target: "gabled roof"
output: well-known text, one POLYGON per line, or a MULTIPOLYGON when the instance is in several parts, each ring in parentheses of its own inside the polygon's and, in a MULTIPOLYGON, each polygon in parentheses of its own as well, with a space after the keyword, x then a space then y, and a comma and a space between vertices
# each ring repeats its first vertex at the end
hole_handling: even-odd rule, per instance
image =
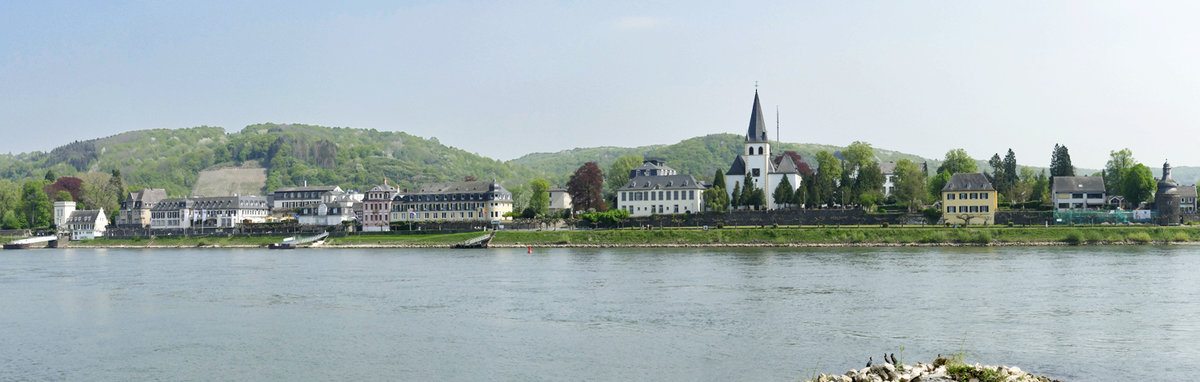
POLYGON ((1178 188, 1180 196, 1185 198, 1189 197, 1193 198, 1197 197, 1197 186, 1193 185, 1191 186, 1179 186, 1178 188))
POLYGON ((784 153, 776 156, 772 162, 772 173, 793 174, 797 174, 801 173, 800 169, 802 164, 802 157, 794 151, 785 151, 784 153))
POLYGON ((704 185, 697 181, 691 175, 668 175, 670 176, 640 177, 632 179, 624 186, 619 190, 638 190, 661 189, 705 189, 704 185))
POLYGON ((741 155, 737 155, 735 159, 730 168, 725 174, 728 175, 745 175, 746 171, 746 165, 741 155))
POLYGON ((312 191, 324 192, 333 191, 340 191, 340 186, 302 186, 300 187, 286 187, 280 188, 275 190, 274 193, 286 192, 305 191, 303 192, 312 191))
POLYGON ((768 142, 768 139, 764 120, 757 91, 756 89, 746 140, 747 143, 763 143, 768 142))
POLYGON ((76 210, 71 213, 68 219, 69 222, 87 222, 92 223, 96 222, 101 215, 101 210, 76 210))
POLYGON ((950 179, 943 188, 942 191, 994 191, 995 189, 983 174, 979 173, 957 173, 952 175, 950 179))
POLYGON ((1059 176, 1053 178, 1053 190, 1055 193, 1062 192, 1104 192, 1106 189, 1103 177, 1095 176, 1059 176))
POLYGON ((134 192, 129 193, 129 197, 126 201, 130 201, 134 202, 141 201, 145 205, 151 205, 159 201, 168 198, 165 189, 147 188, 149 189, 144 189, 134 192))

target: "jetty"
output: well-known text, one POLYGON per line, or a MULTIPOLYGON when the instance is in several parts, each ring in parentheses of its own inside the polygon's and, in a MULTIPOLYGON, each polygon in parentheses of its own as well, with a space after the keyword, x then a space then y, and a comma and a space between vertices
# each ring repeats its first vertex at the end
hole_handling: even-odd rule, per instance
POLYGON ((44 236, 21 239, 10 242, 3 245, 3 249, 18 249, 41 248, 56 248, 58 243, 59 237, 52 235, 48 236, 44 236))
POLYGON ((473 238, 463 242, 454 244, 452 247, 455 248, 488 248, 490 241, 494 238, 495 230, 493 230, 488 234, 473 238))
POLYGON ((310 246, 320 245, 328 236, 328 232, 323 232, 323 233, 316 235, 298 239, 294 237, 285 238, 282 242, 273 243, 268 246, 269 249, 294 249, 301 245, 312 243, 310 246))

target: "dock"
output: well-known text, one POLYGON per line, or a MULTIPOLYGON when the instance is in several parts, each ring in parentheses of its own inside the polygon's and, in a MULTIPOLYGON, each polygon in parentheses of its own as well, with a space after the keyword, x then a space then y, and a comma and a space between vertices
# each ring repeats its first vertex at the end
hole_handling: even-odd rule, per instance
POLYGON ((33 237, 29 238, 16 240, 3 245, 3 249, 18 249, 41 248, 56 248, 58 243, 59 237, 50 235, 50 236, 33 237), (42 243, 46 243, 43 246, 42 243))
POLYGON ((453 248, 487 248, 495 234, 495 230, 494 230, 487 234, 459 243, 453 245, 453 248))

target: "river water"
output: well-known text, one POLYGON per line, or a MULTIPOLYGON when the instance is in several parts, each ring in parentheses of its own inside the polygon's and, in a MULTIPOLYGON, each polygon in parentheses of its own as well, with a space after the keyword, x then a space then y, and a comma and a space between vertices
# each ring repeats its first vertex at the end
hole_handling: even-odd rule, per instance
POLYGON ((449 250, 339 249, 281 251, 205 249, 159 250, 75 249, 0 252, 0 380, 122 381, 127 380, 633 380, 796 381, 817 372, 840 374, 888 351, 911 362, 932 360, 938 353, 965 352, 969 362, 1015 365, 1032 372, 1066 380, 1195 380, 1200 366, 1200 247, 1093 247, 730 249, 534 249, 449 250))

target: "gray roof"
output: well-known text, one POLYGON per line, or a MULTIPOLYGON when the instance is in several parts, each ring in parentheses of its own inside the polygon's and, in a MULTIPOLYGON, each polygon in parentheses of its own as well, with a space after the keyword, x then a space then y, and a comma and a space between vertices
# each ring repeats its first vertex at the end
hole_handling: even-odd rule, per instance
POLYGON ((952 175, 950 179, 943 188, 942 191, 993 191, 994 188, 984 175, 980 173, 957 173, 952 175))
POLYGON ((630 170, 631 177, 646 175, 647 176, 652 176, 673 175, 677 174, 677 170, 665 165, 663 161, 650 159, 652 160, 645 160, 642 165, 630 170))
POLYGON ((667 176, 641 177, 633 179, 619 190, 636 190, 661 189, 705 189, 704 185, 697 181, 691 175, 671 175, 667 176))
POLYGON ((152 208, 153 210, 166 211, 172 211, 186 208, 193 209, 203 209, 207 210, 216 209, 269 209, 266 198, 262 196, 222 196, 218 197, 199 197, 173 198, 163 199, 152 208))
POLYGON ((309 191, 320 191, 318 192, 335 191, 340 188, 337 186, 303 186, 301 187, 285 187, 274 190, 275 193, 282 192, 309 191))
POLYGON ((756 89, 746 140, 746 142, 760 143, 768 141, 767 133, 758 95, 757 90, 756 89))
POLYGON ((140 201, 145 205, 151 205, 167 198, 167 195, 165 189, 160 189, 150 188, 148 189, 144 189, 134 192, 129 193, 129 198, 125 201, 131 201, 135 202, 140 201))
POLYGON ((416 194, 433 194, 456 193, 475 193, 492 191, 497 190, 505 190, 500 184, 487 181, 472 181, 468 182, 449 182, 427 183, 422 184, 411 193, 416 194))
POLYGON ((1197 197, 1197 186, 1193 185, 1191 186, 1179 186, 1178 189, 1180 197, 1188 198, 1189 197, 1193 198, 1197 197))
MULTIPOLYGON (((878 163, 882 174, 889 175, 895 175, 896 162, 892 161, 884 162, 878 163)), ((921 163, 916 163, 917 167, 924 172, 928 173, 927 165, 926 161, 921 163)))
POLYGON ((68 218, 68 222, 85 222, 94 223, 98 218, 100 214, 100 210, 74 210, 68 218))
POLYGON ((1103 177, 1097 176, 1059 176, 1053 178, 1053 192, 1104 192, 1106 189, 1103 177))
POLYGON ((741 155, 737 155, 729 170, 724 174, 729 175, 745 175, 746 171, 746 166, 744 161, 741 155))

